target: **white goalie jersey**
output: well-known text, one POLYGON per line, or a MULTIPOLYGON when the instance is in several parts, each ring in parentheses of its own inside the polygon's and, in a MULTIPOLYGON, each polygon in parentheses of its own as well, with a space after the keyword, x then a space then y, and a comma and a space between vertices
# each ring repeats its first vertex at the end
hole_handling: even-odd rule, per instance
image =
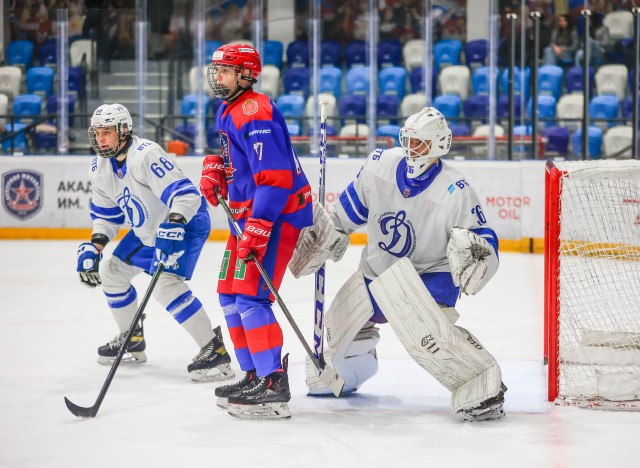
MULTIPOLYGON (((369 155, 356 179, 344 190, 333 207, 332 220, 336 226, 349 233, 365 225, 368 240, 361 257, 360 266, 366 278, 374 279, 403 257, 408 257, 419 274, 432 273, 450 273, 450 266, 447 257, 447 246, 452 228, 459 227, 469 229, 487 240, 497 254, 497 236, 486 220, 477 194, 461 174, 441 160, 427 171, 423 180, 413 182, 405 177, 406 164, 402 149, 398 147, 386 150, 378 149, 369 155)), ((440 280, 451 284, 441 284, 438 288, 455 289, 449 275, 442 275, 440 280)))
POLYGON ((96 157, 91 164, 90 180, 92 188, 91 215, 93 222, 93 234, 104 234, 111 240, 118 232, 120 225, 127 224, 146 246, 154 246, 157 228, 166 218, 170 211, 184 216, 187 222, 198 212, 202 202, 201 195, 191 182, 157 143, 134 136, 124 166, 119 168, 115 158, 96 157))

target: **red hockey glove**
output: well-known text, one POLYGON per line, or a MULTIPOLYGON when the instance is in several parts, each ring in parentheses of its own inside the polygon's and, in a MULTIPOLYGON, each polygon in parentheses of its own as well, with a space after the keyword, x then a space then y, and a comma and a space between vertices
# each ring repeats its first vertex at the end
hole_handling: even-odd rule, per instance
POLYGON ((246 222, 242 238, 238 245, 238 257, 242 260, 246 260, 252 252, 255 258, 260 262, 265 254, 273 225, 273 223, 265 220, 253 218, 248 218, 246 222))
POLYGON ((200 182, 200 192, 212 206, 218 207, 217 190, 223 198, 227 200, 228 191, 223 157, 216 155, 206 155, 203 161, 202 174, 200 182))

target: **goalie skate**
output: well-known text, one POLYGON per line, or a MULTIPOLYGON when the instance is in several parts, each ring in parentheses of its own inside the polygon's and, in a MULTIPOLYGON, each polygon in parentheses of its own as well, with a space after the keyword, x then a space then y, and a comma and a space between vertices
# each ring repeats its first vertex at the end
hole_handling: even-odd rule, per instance
POLYGON ((459 413, 462 417, 464 421, 475 422, 481 421, 502 419, 506 416, 503 409, 504 399, 504 394, 507 388, 503 383, 501 389, 498 395, 483 402, 479 405, 473 408, 462 410, 459 413))
POLYGON ((200 350, 197 356, 193 358, 193 362, 187 368, 192 381, 199 382, 221 381, 233 378, 235 375, 230 366, 231 358, 225 348, 219 326, 214 329, 214 336, 212 340, 200 350))
MULTIPOLYGON (((137 326, 127 346, 127 348, 121 362, 124 364, 140 364, 146 362, 147 358, 145 352, 146 345, 143 334, 143 330, 141 326, 137 326)), ((119 334, 112 340, 106 344, 98 348, 98 363, 105 365, 112 365, 119 352, 122 347, 128 331, 119 334)))

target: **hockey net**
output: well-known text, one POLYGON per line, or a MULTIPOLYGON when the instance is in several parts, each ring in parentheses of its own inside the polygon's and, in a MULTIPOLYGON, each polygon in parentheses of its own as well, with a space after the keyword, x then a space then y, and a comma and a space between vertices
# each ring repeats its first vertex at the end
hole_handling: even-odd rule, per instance
POLYGON ((547 163, 545 223, 545 355, 548 359, 548 401, 594 408, 640 410, 640 161, 582 161, 578 162, 547 163))

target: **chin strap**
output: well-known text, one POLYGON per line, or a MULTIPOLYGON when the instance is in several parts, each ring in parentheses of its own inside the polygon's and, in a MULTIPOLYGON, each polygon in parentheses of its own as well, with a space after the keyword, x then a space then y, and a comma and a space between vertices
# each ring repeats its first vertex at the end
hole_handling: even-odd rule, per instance
POLYGON ((129 133, 126 137, 126 142, 124 146, 119 150, 113 158, 117 158, 121 155, 126 153, 129 149, 131 147, 132 143, 133 142, 131 133, 129 133))

